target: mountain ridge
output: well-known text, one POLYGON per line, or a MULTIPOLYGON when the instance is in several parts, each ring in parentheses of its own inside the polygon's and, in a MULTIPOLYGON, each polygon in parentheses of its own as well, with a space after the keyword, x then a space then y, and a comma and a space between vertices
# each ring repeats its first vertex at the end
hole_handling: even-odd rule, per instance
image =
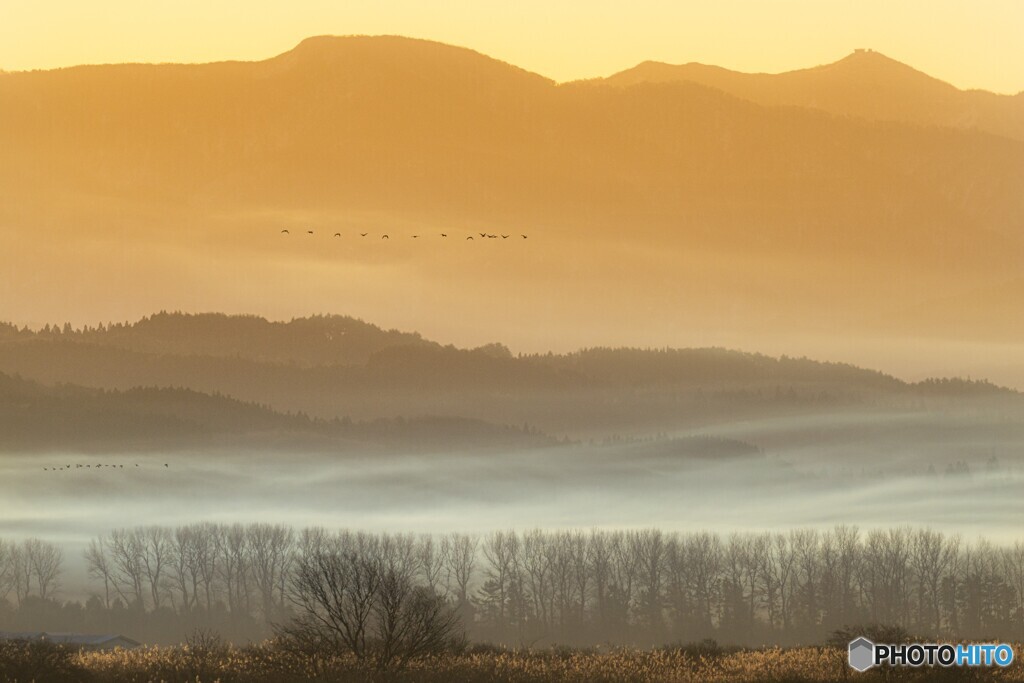
MULTIPOLYGON (((627 89, 602 82, 555 84, 472 51, 405 39, 320 39, 272 60, 187 66, 93 67, 83 70, 3 74, 0 90, 0 247, 9 281, 7 317, 24 320, 53 319, 75 309, 83 319, 106 318, 111 300, 130 315, 172 306, 289 313, 343 307, 367 318, 386 305, 411 329, 425 329, 426 309, 450 310, 513 343, 515 330, 544 328, 563 336, 601 320, 627 320, 639 345, 672 326, 669 314, 730 337, 807 331, 808 320, 829 327, 1009 278, 1021 271, 1024 237, 1024 143, 981 130, 848 118, 811 108, 767 106, 697 83, 641 83, 627 89), (466 236, 499 232, 531 236, 531 240, 485 245, 466 236), (82 287, 38 287, 38 281, 81 281, 82 287), (226 269, 240 274, 225 286, 213 274, 226 269), (497 295, 516 311, 511 316, 492 305, 497 295), (654 314, 637 320, 639 300, 654 314)), ((611 339, 618 330, 598 330, 588 338, 611 339)))
POLYGON ((689 82, 707 86, 766 106, 797 106, 818 109, 836 115, 856 116, 871 120, 885 120, 968 129, 972 128, 1024 141, 1024 98, 1020 94, 999 94, 979 89, 961 89, 874 50, 857 50, 834 62, 780 73, 742 72, 696 62, 675 65, 649 60, 600 80, 622 87, 645 83, 689 82))
POLYGON ((755 76, 780 76, 802 72, 832 69, 855 62, 881 64, 911 72, 959 92, 980 92, 1010 98, 1024 95, 1024 89, 1014 93, 998 93, 982 88, 960 88, 876 50, 868 48, 858 48, 834 61, 780 72, 741 71, 723 66, 694 61, 677 64, 656 60, 643 60, 636 65, 613 73, 607 76, 559 81, 492 56, 473 48, 437 40, 396 34, 319 34, 303 38, 291 48, 271 56, 258 59, 230 59, 190 62, 137 62, 131 61, 119 62, 86 63, 43 69, 0 70, 0 74, 19 74, 64 71, 71 69, 118 66, 203 66, 225 64, 254 64, 271 62, 294 56, 310 56, 323 57, 355 43, 376 44, 381 47, 387 44, 417 45, 426 48, 439 49, 454 54, 472 55, 556 85, 562 85, 584 81, 608 81, 642 67, 697 67, 735 74, 755 76))

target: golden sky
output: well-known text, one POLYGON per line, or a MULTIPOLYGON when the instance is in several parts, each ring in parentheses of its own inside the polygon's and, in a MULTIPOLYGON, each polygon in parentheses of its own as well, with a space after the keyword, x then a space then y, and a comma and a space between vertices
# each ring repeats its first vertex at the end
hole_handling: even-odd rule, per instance
POLYGON ((289 49, 306 36, 325 34, 396 34, 437 40, 474 49, 561 81, 607 75, 648 59, 676 63, 698 61, 743 71, 779 72, 834 61, 858 47, 870 47, 962 88, 981 88, 1009 94, 1024 90, 1024 0, 703 0, 589 0, 582 2, 543 0, 183 0, 160 2, 153 0, 1 0, 0 5, 0 69, 18 70, 125 61, 172 62, 263 59, 289 49))

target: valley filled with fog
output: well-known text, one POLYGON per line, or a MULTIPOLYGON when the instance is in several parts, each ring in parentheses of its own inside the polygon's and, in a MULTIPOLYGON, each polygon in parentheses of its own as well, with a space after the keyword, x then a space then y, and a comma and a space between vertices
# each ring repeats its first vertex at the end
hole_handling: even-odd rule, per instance
POLYGON ((1008 422, 995 427, 981 419, 922 412, 891 414, 852 412, 726 422, 647 438, 587 440, 514 449, 497 447, 448 452, 370 448, 342 453, 279 448, 217 448, 84 454, 65 451, 4 454, 0 493, 0 539, 41 538, 59 544, 65 551, 64 591, 72 595, 88 594, 81 554, 90 540, 113 529, 200 522, 285 524, 290 526, 441 535, 451 531, 483 535, 498 529, 634 529, 654 527, 668 531, 775 532, 811 527, 823 530, 849 523, 865 529, 900 526, 929 527, 973 541, 983 538, 1007 544, 1017 540, 1024 511, 1021 424, 1008 422))

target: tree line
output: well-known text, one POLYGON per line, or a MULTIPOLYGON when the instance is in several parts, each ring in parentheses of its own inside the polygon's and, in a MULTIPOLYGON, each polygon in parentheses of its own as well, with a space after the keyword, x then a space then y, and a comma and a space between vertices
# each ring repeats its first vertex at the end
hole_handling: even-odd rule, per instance
POLYGON ((500 531, 479 535, 374 534, 268 524, 224 525, 205 523, 173 527, 151 526, 113 530, 92 540, 83 554, 92 592, 86 604, 58 601, 63 553, 57 546, 34 539, 0 547, 0 629, 14 625, 49 630, 79 630, 86 625, 158 642, 176 642, 193 627, 212 628, 234 640, 258 639, 309 615, 311 568, 335 568, 323 558, 344 558, 350 568, 367 557, 390 567, 416 595, 436 596, 457 618, 469 639, 510 645, 614 643, 652 645, 714 638, 729 644, 798 643, 821 642, 834 631, 854 624, 887 624, 929 637, 1020 639, 1024 634, 1024 542, 1000 546, 985 540, 971 542, 927 528, 859 529, 853 526, 758 533, 669 532, 657 529, 620 530, 500 531))

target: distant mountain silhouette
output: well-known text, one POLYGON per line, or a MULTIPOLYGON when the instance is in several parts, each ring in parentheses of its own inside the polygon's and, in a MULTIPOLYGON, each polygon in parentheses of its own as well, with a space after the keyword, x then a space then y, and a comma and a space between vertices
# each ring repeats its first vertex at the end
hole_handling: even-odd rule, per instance
POLYGON ((103 297, 116 296, 130 310, 147 310, 189 292, 246 310, 320 310, 373 293, 374 305, 398 300, 421 316, 470 318, 506 337, 516 324, 493 300, 492 282, 527 313, 544 312, 552 339, 591 320, 613 320, 643 308, 634 344, 670 316, 698 327, 744 334, 824 328, 1015 277, 1024 263, 1024 142, 984 131, 1015 134, 1020 117, 956 103, 993 101, 993 111, 1017 99, 958 91, 876 54, 857 54, 834 65, 779 76, 709 75, 700 83, 648 82, 645 72, 601 81, 559 84, 470 50, 400 37, 319 37, 266 61, 184 65, 110 65, 0 74, 0 240, 13 288, 9 295, 20 319, 35 320, 71 305, 101 312, 103 297), (484 247, 483 241, 412 242, 401 235, 449 231, 464 235, 499 230, 532 238, 484 247), (352 244, 366 230, 392 234, 389 241, 352 244), (309 227, 343 235, 324 249, 309 227), (731 83, 754 83, 744 96, 731 83))
POLYGON ((624 86, 646 83, 692 83, 711 87, 762 105, 808 107, 839 115, 882 121, 896 121, 924 125, 979 130, 1024 141, 1024 93, 1013 96, 1000 95, 978 90, 963 91, 872 50, 858 50, 837 62, 812 68, 776 74, 744 73, 697 63, 674 65, 649 61, 605 79, 607 83, 624 86))

